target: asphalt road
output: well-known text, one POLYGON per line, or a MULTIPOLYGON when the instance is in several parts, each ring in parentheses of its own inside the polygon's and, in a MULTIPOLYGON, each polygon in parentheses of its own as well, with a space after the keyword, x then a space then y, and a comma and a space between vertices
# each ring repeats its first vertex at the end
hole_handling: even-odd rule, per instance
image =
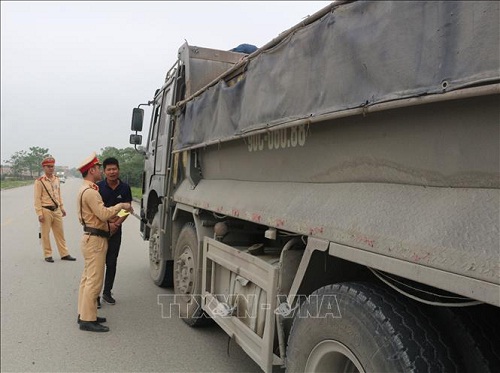
POLYGON ((175 316, 167 319, 158 300, 164 295, 172 294, 172 290, 156 287, 149 278, 147 243, 140 238, 138 220, 131 216, 125 223, 122 242, 113 294, 118 303, 112 306, 104 304, 98 315, 108 317, 107 325, 112 329, 107 333, 96 333, 80 331, 76 323, 78 286, 83 267, 83 260, 79 247, 79 240, 82 230, 76 215, 76 196, 82 180, 69 178, 61 187, 67 215, 64 219, 65 236, 72 255, 78 258, 76 262, 61 261, 53 240, 53 255, 55 263, 45 263, 38 236, 38 225, 33 206, 33 187, 29 186, 1 191, 1 372, 261 372, 260 368, 216 325, 203 328, 191 328, 175 316))

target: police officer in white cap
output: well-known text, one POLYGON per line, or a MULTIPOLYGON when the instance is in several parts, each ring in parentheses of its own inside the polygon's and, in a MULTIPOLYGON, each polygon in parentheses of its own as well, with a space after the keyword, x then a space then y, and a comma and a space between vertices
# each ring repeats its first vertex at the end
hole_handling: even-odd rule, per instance
POLYGON ((97 332, 108 332, 109 328, 100 324, 107 320, 103 317, 97 317, 97 299, 103 284, 107 248, 109 233, 109 227, 108 220, 114 218, 121 209, 132 212, 131 203, 120 203, 114 206, 106 208, 98 191, 99 187, 95 183, 101 180, 101 165, 94 152, 82 163, 78 169, 82 174, 84 181, 77 198, 78 216, 84 231, 81 241, 81 249, 85 262, 80 284, 78 302, 78 321, 81 330, 97 332))
POLYGON ((55 174, 54 170, 55 164, 55 160, 51 155, 42 160, 41 164, 44 171, 44 175, 37 179, 34 184, 34 204, 36 213, 40 222, 41 232, 40 236, 44 252, 45 262, 54 263, 49 235, 51 228, 62 261, 74 261, 77 259, 70 255, 64 235, 63 224, 62 218, 66 216, 66 212, 63 206, 63 202, 61 194, 59 178, 55 174))

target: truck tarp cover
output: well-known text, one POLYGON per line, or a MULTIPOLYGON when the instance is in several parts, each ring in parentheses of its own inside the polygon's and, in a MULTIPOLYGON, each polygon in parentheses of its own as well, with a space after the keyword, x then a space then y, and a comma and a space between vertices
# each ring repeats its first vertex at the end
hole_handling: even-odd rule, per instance
POLYGON ((248 64, 245 78, 230 87, 222 80, 188 102, 181 116, 176 150, 219 140, 224 140, 256 130, 310 117, 393 100, 443 92, 499 80, 499 3, 495 1, 428 1, 395 2, 383 1, 361 1, 341 5, 320 19, 290 35, 279 44, 253 57, 248 64))

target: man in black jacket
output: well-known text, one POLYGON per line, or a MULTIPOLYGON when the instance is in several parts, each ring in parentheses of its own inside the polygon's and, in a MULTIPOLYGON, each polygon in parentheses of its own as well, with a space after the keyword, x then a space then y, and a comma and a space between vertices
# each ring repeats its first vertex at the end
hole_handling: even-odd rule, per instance
MULTIPOLYGON (((119 163, 116 158, 110 157, 103 160, 103 166, 106 179, 97 183, 105 206, 110 207, 123 202, 132 202, 132 195, 130 186, 119 178, 119 163)), ((111 291, 114 283, 116 273, 117 261, 121 243, 122 232, 121 225, 128 215, 118 217, 109 223, 111 236, 108 240, 108 250, 106 256, 106 269, 102 299, 106 303, 114 305, 116 302, 112 295, 111 291)))

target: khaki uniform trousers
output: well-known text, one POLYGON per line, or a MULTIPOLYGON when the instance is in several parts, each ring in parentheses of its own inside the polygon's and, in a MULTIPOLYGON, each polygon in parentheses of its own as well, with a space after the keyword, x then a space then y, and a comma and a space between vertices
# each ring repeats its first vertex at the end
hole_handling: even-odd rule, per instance
POLYGON ((50 239, 49 235, 51 228, 60 256, 63 257, 69 255, 69 251, 67 247, 64 235, 63 226, 62 213, 59 207, 56 211, 53 211, 43 208, 42 209, 42 213, 44 218, 44 222, 39 224, 41 224, 41 236, 43 249, 45 257, 52 257, 52 251, 50 239))
POLYGON ((108 242, 107 238, 88 235, 83 235, 81 242, 81 249, 84 259, 84 269, 82 275, 79 289, 78 306, 78 312, 82 321, 95 321, 97 318, 97 300, 103 285, 106 257, 108 242))

